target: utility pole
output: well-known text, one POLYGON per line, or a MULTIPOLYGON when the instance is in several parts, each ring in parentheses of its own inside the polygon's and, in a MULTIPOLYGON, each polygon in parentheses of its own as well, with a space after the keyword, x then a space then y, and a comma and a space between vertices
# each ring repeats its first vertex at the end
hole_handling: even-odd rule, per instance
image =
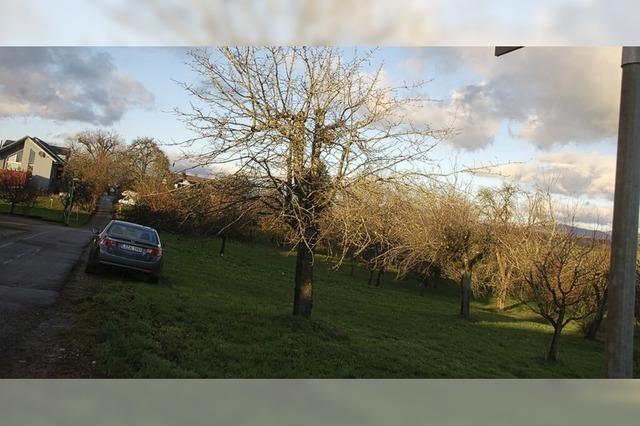
POLYGON ((611 244, 611 256, 606 338, 606 365, 608 378, 633 378, 634 315, 635 299, 636 267, 638 235, 638 221, 640 198, 640 47, 623 47, 622 56, 622 76, 614 204, 611 244))
MULTIPOLYGON (((608 378, 633 378, 634 335, 635 323, 635 295, 639 208, 640 200, 640 47, 622 47, 622 76, 614 204, 611 243, 611 258, 609 280, 606 344, 606 366, 608 378)), ((500 56, 522 48, 519 46, 496 46, 495 55, 500 56)))

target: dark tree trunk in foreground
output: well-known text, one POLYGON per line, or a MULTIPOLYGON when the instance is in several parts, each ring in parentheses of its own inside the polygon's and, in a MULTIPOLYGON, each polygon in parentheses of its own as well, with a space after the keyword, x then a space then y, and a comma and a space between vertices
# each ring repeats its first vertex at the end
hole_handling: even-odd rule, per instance
POLYGON ((220 256, 224 256, 226 247, 227 238, 227 234, 225 233, 224 232, 221 236, 221 246, 219 254, 220 256))
POLYGON ((298 244, 297 253, 295 279, 294 298, 293 315, 307 317, 311 316, 312 307, 313 285, 313 252, 306 244, 298 244))
POLYGON ((461 282, 460 287, 461 285, 460 316, 466 320, 470 320, 470 310, 471 288, 471 284, 472 278, 471 271, 465 271, 462 276, 461 282))
POLYGON ((554 324, 552 324, 554 327, 554 331, 549 350, 547 357, 547 360, 551 362, 556 362, 558 359, 558 347, 562 329, 564 325, 563 323, 565 314, 564 310, 563 310, 554 324))
POLYGON ((376 284, 375 284, 378 288, 381 284, 381 280, 384 273, 384 267, 381 267, 378 271, 377 277, 376 280, 376 284))
POLYGON ((598 331, 602 323, 604 315, 606 311, 606 307, 607 291, 605 290, 604 296, 604 300, 601 301, 595 314, 593 319, 588 323, 585 333, 585 338, 589 340, 595 340, 597 336, 598 331))
POLYGON ((372 285, 373 281, 374 271, 373 267, 372 269, 371 267, 368 281, 368 285, 372 285))
POLYGON ((595 340, 597 336, 598 331, 603 319, 603 313, 598 312, 592 320, 588 324, 585 333, 585 338, 589 340, 595 340))
POLYGON ((584 337, 589 340, 595 340, 597 336, 598 331, 602 323, 604 315, 606 311, 608 295, 608 288, 605 287, 604 291, 598 301, 597 309, 594 316, 586 325, 584 332, 584 337))

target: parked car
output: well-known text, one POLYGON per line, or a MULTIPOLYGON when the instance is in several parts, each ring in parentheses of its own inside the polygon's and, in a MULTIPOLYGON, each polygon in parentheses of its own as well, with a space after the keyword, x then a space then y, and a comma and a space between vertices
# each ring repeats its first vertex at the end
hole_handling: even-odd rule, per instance
POLYGON ((159 236, 155 229, 138 224, 113 219, 102 231, 94 228, 94 235, 90 248, 86 269, 86 273, 96 273, 99 266, 104 265, 140 271, 148 274, 150 282, 158 282, 162 266, 162 248, 159 236))

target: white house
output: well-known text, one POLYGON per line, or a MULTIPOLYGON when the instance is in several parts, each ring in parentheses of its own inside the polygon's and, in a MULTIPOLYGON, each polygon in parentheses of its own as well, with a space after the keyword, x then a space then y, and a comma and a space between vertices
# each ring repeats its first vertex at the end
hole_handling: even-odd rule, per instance
POLYGON ((32 175, 32 180, 37 187, 43 191, 55 191, 68 153, 67 149, 49 144, 36 137, 27 136, 15 141, 8 140, 0 143, 0 168, 26 171, 30 171, 32 175))

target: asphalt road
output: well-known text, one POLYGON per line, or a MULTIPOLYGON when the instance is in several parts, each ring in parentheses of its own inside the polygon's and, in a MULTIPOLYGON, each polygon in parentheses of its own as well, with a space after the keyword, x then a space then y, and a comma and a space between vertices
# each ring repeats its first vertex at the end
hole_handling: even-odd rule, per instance
POLYGON ((67 278, 92 237, 92 227, 103 227, 111 217, 111 197, 104 197, 101 201, 98 211, 89 223, 81 228, 73 228, 51 223, 8 215, 0 215, 0 345, 4 341, 4 337, 16 332, 19 319, 55 301, 67 278))

